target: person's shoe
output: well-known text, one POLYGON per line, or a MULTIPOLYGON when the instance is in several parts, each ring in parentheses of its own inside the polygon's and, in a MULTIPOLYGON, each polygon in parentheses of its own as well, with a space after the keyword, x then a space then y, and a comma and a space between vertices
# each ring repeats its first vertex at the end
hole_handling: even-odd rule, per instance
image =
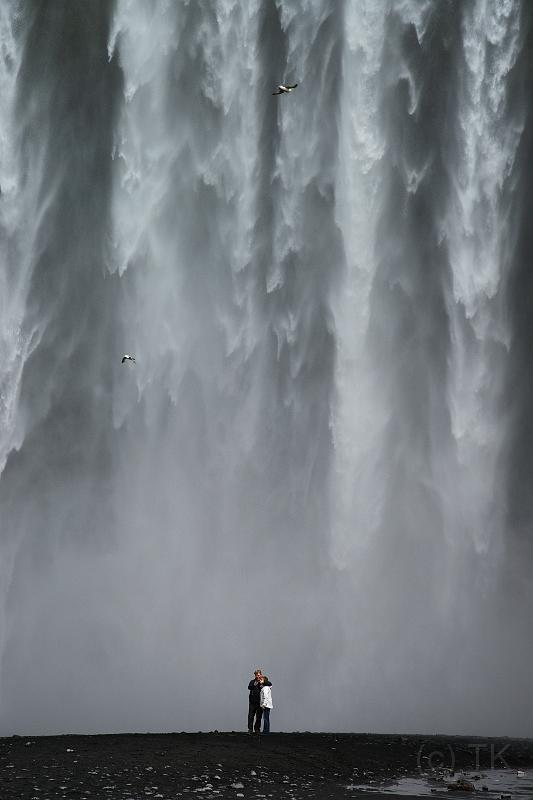
POLYGON ((253 734, 253 730, 251 729, 249 729, 248 732, 249 735, 253 734))

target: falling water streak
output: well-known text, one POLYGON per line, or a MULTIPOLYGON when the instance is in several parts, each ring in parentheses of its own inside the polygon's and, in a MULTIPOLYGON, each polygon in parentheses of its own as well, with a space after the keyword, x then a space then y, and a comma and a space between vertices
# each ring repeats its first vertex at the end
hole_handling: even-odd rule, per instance
POLYGON ((32 115, 36 108, 18 108, 17 85, 25 37, 23 6, 16 0, 8 0, 0 9, 0 203, 1 259, 3 268, 0 273, 0 312, 2 323, 0 331, 0 358, 3 368, 0 374, 0 477, 10 452, 20 448, 27 432, 25 428, 28 420, 23 419, 18 401, 24 365, 41 340, 46 320, 30 320, 26 306, 34 266, 39 255, 39 234, 54 199, 54 184, 44 190, 42 184, 45 142, 32 149, 23 142, 33 123, 32 115))
MULTIPOLYGON (((0 479, 6 462, 7 456, 14 444, 18 393, 23 361, 21 354, 21 312, 11 287, 13 267, 10 263, 10 251, 17 227, 16 200, 19 178, 18 174, 13 121, 19 53, 13 29, 16 12, 16 5, 4 3, 0 8, 0 214, 0 321, 0 442, 0 479)), ((7 531, 0 525, 2 534, 0 566, 0 681, 2 673, 2 664, 7 632, 7 598, 16 550, 11 540, 6 537, 7 531)))
POLYGON ((169 100, 164 77, 177 46, 178 38, 170 3, 139 3, 134 0, 122 0, 117 4, 110 35, 109 58, 118 50, 124 81, 124 107, 115 137, 114 153, 113 230, 114 257, 110 265, 111 270, 117 270, 122 277, 127 270, 148 274, 153 287, 153 293, 140 292, 145 302, 129 307, 129 324, 124 332, 125 348, 135 353, 137 361, 136 374, 138 393, 132 395, 131 387, 114 398, 114 426, 119 427, 154 377, 148 370, 158 354, 172 347, 171 334, 164 322, 168 315, 167 305, 174 300, 174 288, 159 279, 166 260, 154 231, 165 197, 166 179, 174 158, 173 146, 164 135, 165 111, 169 100), (143 324, 148 317, 153 323, 156 352, 151 351, 151 341, 142 336, 143 324), (159 306, 159 313, 155 313, 155 306, 159 306), (154 306, 149 302, 155 297, 154 306))
MULTIPOLYGON (((22 447, 27 431, 27 421, 21 413, 19 402, 22 375, 27 360, 40 341, 43 321, 28 325, 26 303, 35 257, 35 240, 45 211, 36 202, 39 186, 41 165, 38 157, 29 164, 25 164, 20 146, 20 119, 17 120, 17 82, 23 47, 20 2, 11 1, 2 3, 0 10, 0 322, 0 480, 10 452, 22 447)), ((7 599, 13 576, 13 570, 20 542, 13 536, 5 520, 0 517, 0 677, 2 673, 9 622, 7 614, 7 599)))
POLYGON ((504 308, 506 282, 512 257, 510 208, 503 189, 510 178, 523 127, 523 120, 506 117, 509 76, 521 47, 520 25, 521 5, 513 1, 478 0, 462 7, 464 68, 458 76, 457 155, 451 177, 451 199, 442 232, 448 245, 453 290, 447 297, 451 336, 448 393, 453 435, 456 443, 458 464, 457 480, 446 504, 447 533, 452 544, 473 543, 478 551, 485 552, 495 536, 500 536, 504 511, 498 465, 506 430, 499 403, 510 333, 504 308))
POLYGON ((329 285, 338 267, 334 225, 330 201, 333 191, 337 148, 335 124, 329 117, 338 93, 332 79, 338 60, 337 20, 330 3, 319 0, 293 0, 277 3, 281 26, 286 38, 287 47, 285 68, 278 80, 300 85, 294 94, 276 98, 279 138, 272 175, 273 197, 272 259, 268 269, 266 287, 269 299, 271 329, 275 337, 278 369, 285 379, 282 401, 291 422, 293 438, 288 478, 295 499, 294 508, 300 515, 309 505, 312 477, 322 456, 322 430, 326 428, 329 384, 328 366, 322 347, 326 347, 329 334, 329 311, 323 287, 329 285), (308 440, 305 430, 311 424, 316 425, 314 442, 308 440), (323 406, 317 415, 316 405, 323 406))
POLYGON ((19 384, 24 361, 22 329, 23 309, 18 288, 20 272, 16 264, 17 232, 20 221, 20 182, 14 118, 16 95, 16 84, 21 50, 13 33, 17 15, 16 3, 3 3, 0 12, 0 157, 0 220, 2 269, 0 273, 0 317, 2 321, 0 332, 0 361, 2 365, 0 376, 0 476, 4 467, 7 456, 14 445, 19 384))
MULTIPOLYGON (((197 325, 182 298, 186 269, 183 238, 188 232, 179 228, 168 230, 163 221, 177 187, 169 184, 169 176, 183 164, 183 177, 178 172, 178 202, 187 203, 198 191, 214 189, 222 216, 221 246, 226 260, 223 267, 235 274, 235 284, 245 283, 238 274, 251 268, 251 238, 255 221, 254 182, 257 166, 257 139, 255 101, 257 78, 257 42, 258 4, 219 3, 212 16, 207 6, 203 17, 215 27, 209 31, 204 21, 195 32, 202 71, 193 78, 186 73, 187 57, 176 50, 191 11, 167 3, 151 6, 130 0, 118 3, 110 45, 110 53, 117 44, 125 79, 125 106, 115 154, 118 168, 114 204, 115 236, 118 268, 121 273, 130 266, 136 266, 136 297, 143 298, 140 307, 127 309, 131 320, 141 315, 134 338, 139 338, 139 395, 156 376, 147 373, 149 362, 156 365, 169 353, 172 361, 170 393, 176 397, 181 378, 188 365, 190 347, 197 325), (195 131, 192 119, 173 118, 173 81, 195 102, 192 109, 221 115, 224 125, 234 130, 234 137, 221 138, 212 150, 203 141, 207 134, 195 131), (144 297, 154 302, 143 310, 144 297), (155 286, 150 270, 159 276, 155 286), (167 314, 153 311, 167 307, 167 314), (174 316, 177 326, 167 324, 174 316)), ((219 307, 216 314, 224 332, 227 356, 242 348, 242 358, 246 358, 255 347, 254 322, 250 317, 250 292, 235 286, 235 308, 219 307)), ((123 416, 124 408, 117 418, 118 425, 123 416)))
POLYGON ((339 116, 340 138, 339 167, 336 192, 336 215, 343 237, 347 264, 345 277, 334 306, 337 350, 336 379, 336 403, 331 416, 335 458, 332 480, 335 514, 333 520, 333 557, 339 566, 346 565, 351 550, 369 540, 380 524, 385 490, 384 482, 377 478, 381 463, 384 430, 389 416, 379 384, 379 372, 368 353, 366 337, 370 318, 370 294, 377 264, 375 231, 383 208, 385 139, 380 117, 380 105, 384 89, 380 76, 386 19, 390 8, 388 3, 369 2, 345 4, 345 37, 342 70, 342 95, 339 116))

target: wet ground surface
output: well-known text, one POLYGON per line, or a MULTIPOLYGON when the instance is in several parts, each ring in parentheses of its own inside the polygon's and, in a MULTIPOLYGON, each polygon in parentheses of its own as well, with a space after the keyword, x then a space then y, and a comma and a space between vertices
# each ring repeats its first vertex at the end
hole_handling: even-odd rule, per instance
POLYGON ((280 798, 295 800, 306 798, 336 798, 447 797, 471 797, 473 792, 453 791, 446 787, 465 777, 473 783, 479 795, 493 800, 509 793, 510 799, 533 798, 533 740, 526 740, 350 734, 317 734, 295 733, 254 736, 238 733, 210 733, 206 734, 163 734, 39 737, 13 737, 0 739, 0 800, 45 800, 55 798, 99 800, 181 799, 189 797, 216 798, 280 798))
POLYGON ((416 777, 405 777, 386 785, 378 783, 354 784, 352 788, 356 797, 371 799, 376 797, 387 798, 395 797, 400 798, 412 797, 423 798, 430 797, 434 799, 470 797, 478 795, 491 800, 506 798, 519 800, 522 798, 533 799, 533 770, 513 769, 493 770, 487 772, 464 772, 451 774, 440 770, 431 771, 416 777))

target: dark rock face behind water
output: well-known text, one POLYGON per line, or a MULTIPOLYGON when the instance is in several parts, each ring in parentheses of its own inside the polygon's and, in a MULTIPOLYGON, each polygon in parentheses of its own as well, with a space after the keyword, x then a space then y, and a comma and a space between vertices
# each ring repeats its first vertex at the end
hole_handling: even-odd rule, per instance
POLYGON ((450 766, 452 757, 456 770, 490 770, 491 766, 515 770, 533 766, 533 741, 468 737, 381 736, 368 734, 321 734, 291 733, 257 737, 239 733, 200 733, 196 734, 147 734, 99 736, 15 737, 0 739, 0 797, 5 800, 97 798, 115 800, 149 798, 168 800, 193 794, 208 798, 269 797, 277 799, 360 797, 350 786, 357 784, 373 784, 376 789, 381 783, 428 770, 428 760, 435 766, 450 766), (476 748, 480 758, 476 764, 476 748))

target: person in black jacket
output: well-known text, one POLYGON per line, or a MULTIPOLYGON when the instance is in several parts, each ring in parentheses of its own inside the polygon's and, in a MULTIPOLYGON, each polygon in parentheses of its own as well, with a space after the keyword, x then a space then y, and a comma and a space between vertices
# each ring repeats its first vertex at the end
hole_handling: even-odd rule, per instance
POLYGON ((254 678, 248 683, 249 697, 248 724, 248 733, 260 733, 262 714, 262 709, 260 705, 260 694, 262 686, 260 679, 262 675, 262 670, 258 668, 254 672, 254 678))
POLYGON ((262 670, 258 668, 254 672, 254 678, 248 683, 249 697, 248 726, 248 733, 251 734, 254 732, 258 734, 260 733, 263 710, 260 704, 260 699, 261 689, 263 685, 273 685, 268 681, 262 682, 262 670))

